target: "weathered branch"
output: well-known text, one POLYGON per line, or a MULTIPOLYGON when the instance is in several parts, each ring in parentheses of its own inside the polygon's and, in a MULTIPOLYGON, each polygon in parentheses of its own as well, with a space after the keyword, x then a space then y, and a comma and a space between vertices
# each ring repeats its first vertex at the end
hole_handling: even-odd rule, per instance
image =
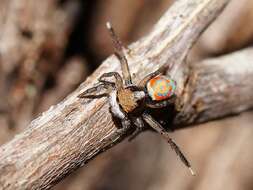
MULTIPOLYGON (((38 2, 31 0, 9 0, 7 1, 0 1, 0 90, 0 108, 5 115, 6 122, 5 126, 20 131, 24 129, 33 117, 37 105, 40 99, 43 94, 43 90, 46 85, 47 80, 50 76, 51 72, 56 72, 60 66, 61 61, 70 31, 73 27, 74 20, 79 10, 77 1, 68 1, 64 4, 60 5, 58 0, 47 0, 38 2)), ((0 137, 2 142, 7 135, 0 137)))
POLYGON ((228 55, 211 59, 208 59, 193 65, 192 66, 187 76, 189 77, 181 98, 182 109, 174 119, 174 124, 179 126, 195 124, 219 118, 233 114, 237 114, 253 107, 253 84, 252 86, 253 67, 252 62, 253 48, 248 48, 228 55))
MULTIPOLYGON (((52 106, 49 110, 33 121, 23 133, 17 136, 10 142, 4 145, 0 149, 0 186, 4 189, 47 189, 57 182, 72 171, 78 168, 101 152, 107 149, 122 140, 125 134, 118 133, 116 128, 112 121, 110 113, 108 111, 108 105, 106 99, 90 100, 81 100, 77 98, 77 95, 84 90, 92 86, 96 80, 102 73, 110 71, 119 71, 119 65, 118 60, 114 57, 110 57, 101 65, 91 77, 74 92, 63 101, 56 106, 52 106)), ((168 63, 175 63, 175 67, 171 73, 177 80, 182 90, 186 78, 183 74, 182 64, 185 57, 194 42, 196 41, 200 34, 215 17, 221 12, 228 0, 178 0, 172 7, 161 19, 149 35, 130 46, 134 55, 129 58, 131 72, 136 74, 136 80, 138 80, 147 74, 168 63)), ((179 91, 178 94, 183 94, 184 91, 179 91)), ((223 102, 228 104, 231 102, 223 102)))

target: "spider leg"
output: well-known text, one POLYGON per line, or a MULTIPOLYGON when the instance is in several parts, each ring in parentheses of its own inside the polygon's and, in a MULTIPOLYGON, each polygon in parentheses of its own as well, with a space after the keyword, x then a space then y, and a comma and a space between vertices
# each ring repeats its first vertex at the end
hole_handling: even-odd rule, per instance
POLYGON ((144 130, 145 127, 143 119, 141 117, 137 117, 136 119, 135 117, 134 123, 136 127, 136 129, 130 136, 128 140, 131 141, 144 130))
POLYGON ((149 74, 142 79, 138 84, 138 86, 142 87, 143 89, 145 87, 147 82, 154 77, 160 74, 161 74, 161 70, 159 69, 149 74))
POLYGON ((120 73, 114 72, 107 72, 109 73, 105 73, 100 76, 98 80, 100 82, 110 84, 115 84, 116 88, 119 89, 123 88, 123 81, 120 75, 118 74, 120 73), (103 78, 108 78, 113 76, 114 78, 115 76, 116 81, 115 83, 108 81, 107 81, 103 78))
POLYGON ((129 130, 132 126, 131 127, 131 122, 127 117, 125 118, 122 120, 121 119, 121 123, 122 127, 117 129, 116 134, 116 136, 121 135, 127 134, 129 131, 129 130))
POLYGON ((121 128, 117 128, 116 132, 111 136, 109 137, 110 139, 110 141, 115 141, 115 138, 116 140, 119 136, 126 135, 129 131, 129 130, 131 127, 131 122, 128 118, 124 118, 121 122, 122 126, 121 128))
POLYGON ((105 83, 100 83, 93 87, 86 90, 80 94, 79 93, 78 98, 92 98, 90 99, 98 98, 106 96, 110 95, 109 94, 111 85, 109 85, 105 83))
POLYGON ((176 143, 169 137, 168 132, 165 131, 163 127, 148 114, 147 113, 143 113, 143 118, 150 126, 151 127, 162 135, 167 141, 171 147, 176 153, 179 157, 186 167, 188 167, 192 175, 195 175, 195 172, 193 171, 189 162, 184 155, 176 143))
POLYGON ((111 37, 114 46, 115 52, 115 54, 119 60, 121 64, 121 66, 124 82, 126 86, 128 86, 132 84, 132 81, 130 72, 127 59, 126 58, 123 51, 125 49, 122 43, 119 39, 114 30, 109 22, 107 22, 106 25, 107 28, 111 37))
MULTIPOLYGON (((166 71, 172 70, 170 69, 173 67, 174 63, 171 63, 173 64, 163 66, 161 67, 157 70, 149 74, 140 81, 138 85, 139 86, 144 88, 149 80, 158 75, 160 75, 160 74, 165 72, 166 71)), ((169 77, 170 77, 168 74, 166 75, 169 77)))
POLYGON ((172 96, 171 98, 165 100, 159 101, 153 101, 151 100, 146 102, 146 106, 150 108, 161 108, 166 107, 170 105, 175 103, 176 99, 176 96, 172 96))

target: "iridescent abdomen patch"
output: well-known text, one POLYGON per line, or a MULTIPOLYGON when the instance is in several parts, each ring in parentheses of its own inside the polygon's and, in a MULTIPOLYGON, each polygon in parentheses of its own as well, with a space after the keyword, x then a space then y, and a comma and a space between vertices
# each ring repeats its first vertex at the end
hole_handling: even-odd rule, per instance
POLYGON ((165 76, 157 76, 153 78, 147 83, 147 89, 148 93, 152 100, 158 101, 167 99, 171 97, 174 93, 176 89, 176 82, 173 80, 165 76))

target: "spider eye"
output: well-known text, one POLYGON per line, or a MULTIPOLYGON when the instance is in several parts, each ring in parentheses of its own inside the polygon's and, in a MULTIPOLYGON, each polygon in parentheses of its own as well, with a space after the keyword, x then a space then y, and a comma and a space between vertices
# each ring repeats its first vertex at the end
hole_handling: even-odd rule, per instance
POLYGON ((146 85, 148 93, 152 100, 158 101, 167 99, 171 97, 175 92, 176 88, 176 82, 173 80, 165 76, 157 76, 148 81, 147 86, 146 85))

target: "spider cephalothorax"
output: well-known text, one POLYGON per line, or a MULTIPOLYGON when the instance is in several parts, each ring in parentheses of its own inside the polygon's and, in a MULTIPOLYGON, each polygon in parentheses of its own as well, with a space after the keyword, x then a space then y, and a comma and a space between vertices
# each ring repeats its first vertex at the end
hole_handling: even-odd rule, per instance
POLYGON ((175 103, 175 98, 176 82, 168 76, 161 75, 162 68, 146 76, 136 85, 132 83, 131 76, 129 69, 127 60, 124 54, 124 47, 116 35, 109 22, 107 23, 107 27, 110 33, 115 49, 115 54, 120 61, 122 70, 123 78, 116 72, 105 73, 98 78, 99 83, 95 86, 85 91, 78 96, 80 98, 99 98, 103 96, 107 96, 109 100, 110 110, 113 116, 117 118, 121 121, 122 127, 120 130, 129 129, 130 126, 134 126, 135 130, 130 138, 133 138, 143 130, 146 124, 162 135, 167 141, 180 158, 183 163, 189 168, 192 174, 194 174, 189 162, 172 139, 169 137, 168 132, 145 110, 152 108, 162 108, 175 103), (114 77, 114 81, 108 79, 114 77))
POLYGON ((140 90, 136 90, 130 87, 131 88, 125 88, 118 91, 117 94, 118 102, 119 104, 126 113, 131 113, 135 111, 139 108, 140 108, 144 101, 145 97, 146 96, 144 91, 140 90))

